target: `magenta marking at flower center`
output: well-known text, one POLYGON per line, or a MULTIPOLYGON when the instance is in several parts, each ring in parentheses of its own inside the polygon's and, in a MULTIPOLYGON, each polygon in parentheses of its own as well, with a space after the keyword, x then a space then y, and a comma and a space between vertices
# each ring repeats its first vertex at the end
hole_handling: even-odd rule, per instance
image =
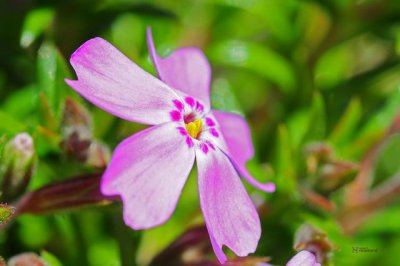
POLYGON ((215 151, 215 147, 212 143, 212 138, 218 138, 219 134, 216 128, 216 123, 211 117, 207 116, 204 112, 204 105, 197 100, 192 97, 185 97, 184 102, 175 98, 173 102, 175 109, 170 112, 171 121, 178 123, 177 129, 181 135, 185 137, 185 141, 189 148, 193 148, 196 144, 203 153, 207 154, 210 149, 215 151), (195 132, 193 136, 188 130, 193 123, 200 127, 193 130, 195 132), (208 132, 211 134, 202 134, 208 132))

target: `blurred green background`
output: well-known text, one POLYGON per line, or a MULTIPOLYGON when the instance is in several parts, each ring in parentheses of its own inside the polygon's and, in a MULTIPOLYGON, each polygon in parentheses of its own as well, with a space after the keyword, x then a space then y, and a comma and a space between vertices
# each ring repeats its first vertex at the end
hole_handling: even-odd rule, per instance
MULTIPOLYGON (((0 4, 0 152, 0 164, 4 165, 9 155, 4 148, 17 133, 28 132, 34 139, 35 155, 28 191, 34 191, 45 185, 66 181, 76 176, 100 173, 117 143, 144 127, 111 116, 86 102, 64 83, 64 78, 75 78, 67 59, 83 42, 96 36, 103 37, 149 72, 156 74, 148 56, 145 38, 146 27, 151 26, 158 52, 165 56, 178 47, 193 46, 202 48, 211 63, 213 72, 212 103, 214 108, 238 113, 245 116, 251 127, 256 156, 247 166, 258 180, 277 182, 277 192, 268 195, 247 186, 259 208, 263 232, 255 257, 270 257, 270 263, 283 265, 300 249, 309 248, 324 256, 325 265, 397 265, 400 246, 400 209, 399 205, 400 181, 400 121, 398 117, 400 100, 400 0, 334 0, 330 1, 262 0, 149 1, 131 0, 72 0, 68 1, 2 0, 0 4), (319 231, 316 235, 301 228, 305 223, 319 231)), ((97 198, 80 202, 82 195, 72 189, 70 194, 60 193, 60 205, 54 206, 58 196, 53 193, 49 198, 34 199, 30 204, 48 200, 48 205, 41 205, 40 211, 29 209, 0 226, 0 255, 6 259, 24 252, 36 252, 51 265, 146 265, 189 227, 203 224, 197 197, 196 175, 193 171, 174 215, 164 226, 138 233, 123 225, 120 204, 97 198), (72 196, 77 203, 73 207, 86 207, 64 210, 72 196)), ((2 198, 1 202, 17 207, 22 194, 11 198, 2 198)), ((197 260, 214 261, 212 252, 206 251, 197 260)), ((161 265, 177 265, 164 261, 161 265)))

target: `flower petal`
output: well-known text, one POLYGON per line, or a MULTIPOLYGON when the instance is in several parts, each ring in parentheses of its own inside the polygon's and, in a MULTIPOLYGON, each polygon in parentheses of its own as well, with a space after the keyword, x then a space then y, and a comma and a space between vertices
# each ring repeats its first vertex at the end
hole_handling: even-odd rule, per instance
POLYGON ((226 261, 226 257, 223 252, 222 247, 224 244, 239 256, 245 256, 252 252, 256 249, 261 232, 260 221, 256 210, 235 169, 227 156, 220 149, 210 150, 206 153, 196 148, 196 155, 199 181, 199 193, 201 206, 214 251, 222 264, 226 261))
POLYGON ((254 178, 246 169, 246 162, 253 157, 254 153, 253 145, 252 144, 250 130, 245 120, 241 116, 236 114, 213 110, 212 112, 218 123, 227 147, 219 147, 227 153, 234 163, 240 174, 252 185, 263 191, 270 192, 275 192, 275 184, 271 182, 265 183, 261 183, 254 178))
POLYGON ((194 149, 189 148, 185 141, 185 137, 180 134, 174 123, 167 123, 146 129, 128 138, 119 144, 114 153, 111 161, 103 177, 101 187, 102 192, 106 195, 120 195, 123 201, 124 209, 124 219, 125 223, 135 229, 147 229, 164 223, 170 216, 174 210, 183 187, 189 174, 194 162, 194 149))
POLYGON ((287 266, 321 266, 321 264, 316 261, 316 258, 314 254, 306 250, 302 250, 293 257, 286 265, 287 266))
POLYGON ((160 58, 156 52, 150 27, 147 29, 147 36, 148 48, 152 59, 160 79, 173 88, 180 91, 201 101, 205 106, 208 111, 210 108, 210 94, 211 72, 211 68, 207 59, 204 54, 200 49, 191 47, 181 48, 176 50, 166 58, 160 58))
POLYGON ((109 43, 101 38, 95 38, 88 41, 75 51, 70 60, 71 64, 75 70, 79 80, 66 80, 66 82, 80 94, 94 104, 110 113, 127 120, 147 124, 157 124, 170 121, 169 112, 174 109, 173 100, 179 97, 171 88, 139 67, 109 43))

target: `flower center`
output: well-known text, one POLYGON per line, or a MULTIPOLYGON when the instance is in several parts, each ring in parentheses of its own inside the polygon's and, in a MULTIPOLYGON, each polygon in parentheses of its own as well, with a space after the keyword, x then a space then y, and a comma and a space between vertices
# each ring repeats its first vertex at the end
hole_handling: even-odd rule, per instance
POLYGON ((191 137, 197 139, 197 138, 201 132, 203 123, 201 119, 198 119, 192 122, 186 123, 185 122, 185 126, 186 130, 191 137))

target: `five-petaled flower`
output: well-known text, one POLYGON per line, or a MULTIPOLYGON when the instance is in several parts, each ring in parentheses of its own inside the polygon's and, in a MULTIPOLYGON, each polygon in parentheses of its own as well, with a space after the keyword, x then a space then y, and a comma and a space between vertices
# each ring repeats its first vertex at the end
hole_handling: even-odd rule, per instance
POLYGON ((160 80, 147 73, 131 61, 105 40, 98 38, 91 39, 82 45, 71 57, 70 61, 77 74, 78 80, 65 80, 68 84, 89 101, 112 114, 127 120, 152 126, 126 139, 117 146, 102 179, 101 188, 103 195, 121 195, 124 209, 123 213, 125 223, 134 229, 145 229, 154 227, 163 223, 170 217, 176 206, 179 197, 196 158, 198 171, 198 188, 201 206, 213 248, 220 262, 224 263, 227 259, 221 248, 224 244, 240 256, 245 256, 256 249, 261 232, 260 222, 257 212, 240 179, 238 173, 255 186, 265 191, 272 192, 275 188, 273 183, 260 184, 247 172, 245 162, 253 157, 253 150, 249 128, 242 116, 210 109, 210 99, 211 68, 204 54, 198 48, 180 48, 165 58, 160 58, 155 50, 150 30, 148 30, 147 37, 150 54, 160 80))

